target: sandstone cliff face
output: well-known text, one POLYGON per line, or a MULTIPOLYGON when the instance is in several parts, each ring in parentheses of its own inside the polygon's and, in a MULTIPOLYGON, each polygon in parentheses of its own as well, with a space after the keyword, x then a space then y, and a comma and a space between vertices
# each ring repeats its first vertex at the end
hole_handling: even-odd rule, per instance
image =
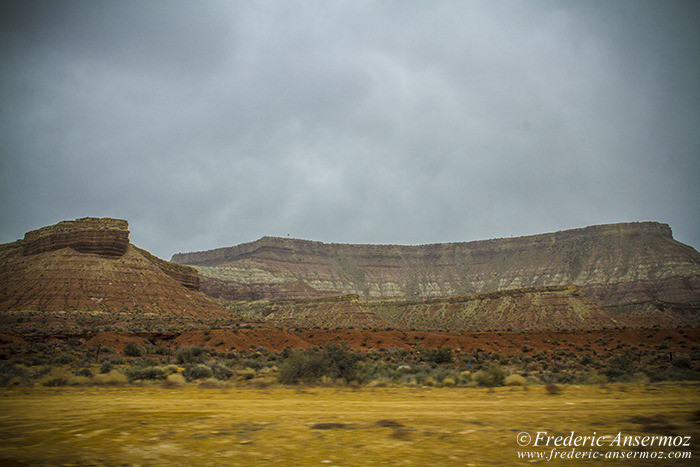
POLYGON ((57 224, 32 231, 26 233, 22 243, 23 255, 32 255, 48 251, 53 251, 68 247, 82 253, 93 253, 103 256, 120 256, 125 253, 129 242, 128 222, 124 220, 104 218, 84 218, 73 221, 64 221, 57 224))
POLYGON ((225 299, 267 298, 287 298, 291 289, 310 297, 345 294, 357 294, 364 298, 396 297, 414 299, 455 296, 520 288, 576 285, 598 305, 611 306, 653 301, 680 303, 700 303, 700 254, 693 248, 675 241, 669 225, 651 222, 603 225, 531 236, 471 242, 413 246, 332 244, 294 239, 265 237, 255 242, 210 251, 174 255, 173 262, 195 266, 202 275, 202 291, 225 299))
POLYGON ((27 233, 24 239, 0 246, 0 311, 16 313, 36 311, 41 312, 78 312, 104 316, 106 321, 140 319, 145 317, 184 318, 197 322, 202 319, 232 317, 216 303, 197 290, 199 278, 193 268, 172 264, 130 244, 128 238, 127 222, 122 220, 86 218, 59 224, 27 233))
MULTIPOLYGON (((23 255, 28 256, 69 248, 80 253, 90 253, 105 257, 121 257, 126 253, 130 244, 129 239, 128 223, 126 220, 107 218, 93 218, 88 217, 70 221, 63 221, 57 224, 32 231, 26 233, 21 243, 23 255)), ((134 247, 142 255, 165 273, 179 282, 186 287, 199 290, 199 277, 196 269, 163 260, 142 249, 134 247)))

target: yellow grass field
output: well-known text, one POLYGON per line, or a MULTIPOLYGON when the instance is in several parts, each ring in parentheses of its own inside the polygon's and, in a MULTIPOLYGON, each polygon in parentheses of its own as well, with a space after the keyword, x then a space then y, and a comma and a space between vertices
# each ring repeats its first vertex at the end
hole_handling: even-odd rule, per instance
MULTIPOLYGON (((472 465, 517 465, 535 462, 553 465, 698 465, 700 426, 700 385, 688 382, 644 385, 612 384, 605 386, 561 386, 562 393, 550 396, 543 386, 486 388, 368 388, 356 389, 320 387, 300 388, 204 388, 192 385, 169 389, 157 386, 127 387, 10 388, 0 390, 0 465, 273 465, 472 465), (615 450, 633 455, 689 455, 693 458, 654 460, 625 459, 595 461, 582 459, 520 459, 518 452, 550 456, 558 435, 564 438, 573 431, 575 436, 608 436, 603 447, 578 446, 574 451, 606 454, 615 450), (619 432, 624 436, 642 435, 668 441, 689 439, 690 447, 626 447, 608 446, 619 432), (549 446, 531 446, 540 431, 552 437, 549 446), (518 440, 527 441, 526 432, 532 441, 529 446, 519 447, 518 440)), ((573 447, 556 447, 555 453, 573 453, 573 447)))

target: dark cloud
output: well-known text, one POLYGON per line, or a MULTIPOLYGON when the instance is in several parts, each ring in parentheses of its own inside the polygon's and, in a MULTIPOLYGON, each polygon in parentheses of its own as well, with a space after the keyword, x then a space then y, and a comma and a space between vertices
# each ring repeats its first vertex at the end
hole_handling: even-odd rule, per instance
POLYGON ((132 241, 167 259, 172 253, 230 245, 268 235, 287 235, 324 241, 386 243, 430 243, 521 235, 607 222, 654 220, 670 223, 679 241, 700 245, 697 175, 700 171, 700 95, 697 81, 700 52, 700 8, 696 2, 553 2, 447 1, 413 2, 59 2, 4 2, 1 8, 0 143, 0 241, 12 241, 30 229, 84 215, 123 217, 131 221, 132 241))

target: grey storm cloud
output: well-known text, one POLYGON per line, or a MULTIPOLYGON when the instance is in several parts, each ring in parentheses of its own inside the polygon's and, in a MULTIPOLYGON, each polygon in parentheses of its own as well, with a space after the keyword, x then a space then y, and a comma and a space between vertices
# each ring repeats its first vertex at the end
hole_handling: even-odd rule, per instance
POLYGON ((0 78, 0 243, 20 238, 25 231, 62 220, 86 216, 118 216, 130 220, 132 241, 166 259, 176 252, 227 246, 272 234, 332 242, 412 244, 470 240, 537 233, 600 223, 651 220, 670 223, 678 240, 700 246, 699 188, 700 160, 700 6, 697 2, 653 1, 536 2, 528 1, 278 1, 183 2, 175 1, 36 1, 4 2, 0 8, 2 74, 0 78))

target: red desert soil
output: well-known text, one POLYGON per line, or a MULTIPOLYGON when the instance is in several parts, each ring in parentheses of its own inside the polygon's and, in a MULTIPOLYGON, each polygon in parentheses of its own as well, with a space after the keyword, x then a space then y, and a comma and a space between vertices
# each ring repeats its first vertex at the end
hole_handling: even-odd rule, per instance
POLYGON ((122 353, 127 343, 132 341, 141 346, 147 344, 148 340, 136 335, 107 331, 105 332, 100 332, 85 342, 86 345, 91 347, 98 346, 109 346, 122 353))
POLYGON ((10 333, 0 333, 0 348, 6 346, 27 346, 33 342, 78 341, 80 346, 93 347, 97 345, 108 346, 121 353, 129 340, 143 346, 148 343, 173 348, 192 346, 201 346, 220 351, 265 349, 273 351, 280 351, 286 348, 294 349, 322 347, 329 343, 345 344, 352 349, 362 351, 421 348, 432 349, 446 347, 462 352, 484 351, 508 355, 515 355, 540 352, 574 352, 578 353, 609 352, 621 353, 631 349, 640 352, 655 350, 660 343, 665 342, 665 352, 688 353, 695 351, 696 343, 700 341, 700 328, 654 329, 623 329, 580 331, 534 332, 471 332, 461 333, 387 330, 382 331, 346 329, 330 330, 288 330, 265 328, 241 328, 233 330, 195 330, 176 333, 140 333, 102 332, 91 334, 18 335, 10 333))

